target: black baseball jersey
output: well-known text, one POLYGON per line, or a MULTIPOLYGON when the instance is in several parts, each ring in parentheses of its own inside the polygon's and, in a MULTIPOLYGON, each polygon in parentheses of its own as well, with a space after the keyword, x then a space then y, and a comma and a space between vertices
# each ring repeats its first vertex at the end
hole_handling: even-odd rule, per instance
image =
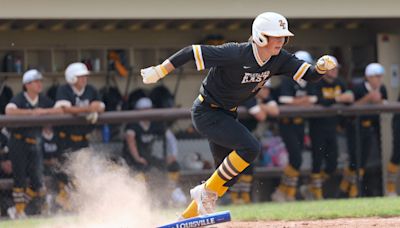
MULTIPOLYGON (((25 92, 21 92, 11 99, 10 103, 6 105, 8 106, 11 105, 16 107, 20 109, 25 109, 46 108, 50 108, 55 104, 49 98, 41 94, 39 94, 38 100, 35 104, 31 103, 30 99, 28 99, 26 94, 25 92)), ((16 128, 9 128, 11 135, 16 134, 21 134, 23 137, 34 138, 40 137, 41 133, 41 127, 20 127, 16 128)))
MULTIPOLYGON (((335 98, 340 95, 348 91, 347 87, 344 82, 337 78, 332 81, 333 82, 329 82, 323 79, 316 83, 310 85, 311 90, 311 94, 317 96, 317 104, 328 107, 336 103, 335 98)), ((335 127, 338 122, 338 117, 324 117, 322 118, 313 118, 309 120, 317 124, 322 127, 323 126, 335 127)))
POLYGON ((279 88, 279 92, 278 103, 281 104, 285 104, 290 103, 290 100, 296 97, 300 97, 310 95, 310 87, 308 83, 306 85, 300 84, 290 78, 282 78, 279 88), (289 103, 288 101, 289 98, 289 103))
MULTIPOLYGON (((360 99, 366 95, 371 91, 371 88, 368 82, 364 82, 357 85, 353 88, 354 97, 356 101, 360 99)), ((360 117, 361 124, 366 127, 371 126, 371 125, 378 126, 379 124, 379 115, 364 115, 360 117)), ((381 93, 382 99, 387 100, 387 91, 385 86, 381 85, 380 89, 379 87, 379 92, 381 93)))
MULTIPOLYGON (((101 101, 98 91, 94 87, 90 85, 86 85, 86 87, 82 94, 78 94, 73 90, 71 85, 67 84, 58 87, 56 97, 56 108, 67 103, 70 106, 82 107, 89 106, 91 102, 96 101, 101 101)), ((88 134, 93 128, 93 126, 83 125, 79 125, 75 126, 66 126, 58 129, 66 132, 67 134, 82 135, 88 134)))
POLYGON ((43 158, 45 159, 49 159, 58 157, 59 153, 59 148, 57 144, 57 137, 55 133, 51 138, 42 137, 42 144, 43 158))
MULTIPOLYGON (((126 132, 130 131, 130 130, 135 132, 135 138, 138 151, 141 157, 145 158, 147 160, 151 157, 152 153, 152 148, 154 141, 158 138, 162 137, 165 133, 166 129, 162 123, 152 122, 151 121, 149 128, 147 129, 143 128, 141 124, 139 123, 132 123, 127 125, 125 131, 126 132)), ((129 148, 125 140, 124 145, 124 156, 131 156, 129 150, 129 148)))
POLYGON ((210 69, 207 76, 201 84, 200 92, 207 102, 215 104, 226 109, 230 109, 238 106, 251 97, 255 95, 258 91, 271 76, 280 75, 285 75, 292 78, 297 81, 303 78, 306 80, 317 80, 321 77, 310 64, 298 59, 292 54, 283 49, 279 54, 270 58, 267 62, 263 62, 259 56, 256 45, 252 42, 244 43, 228 43, 220 46, 198 45, 192 45, 193 53, 196 64, 198 70, 210 69))
MULTIPOLYGON (((299 97, 306 96, 310 95, 310 88, 309 83, 304 82, 298 83, 297 82, 290 78, 282 78, 279 88, 279 91, 278 104, 282 105, 283 104, 290 104, 295 97, 299 97)), ((302 124, 304 120, 303 119, 302 117, 298 117, 294 118, 282 118, 283 123, 290 123, 292 122, 296 124, 302 124)))

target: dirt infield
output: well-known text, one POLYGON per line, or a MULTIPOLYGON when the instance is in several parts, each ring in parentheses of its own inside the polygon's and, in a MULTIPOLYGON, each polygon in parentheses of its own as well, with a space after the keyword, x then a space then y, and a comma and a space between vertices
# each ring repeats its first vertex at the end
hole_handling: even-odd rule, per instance
POLYGON ((265 221, 237 222, 233 222, 222 224, 215 227, 222 228, 272 228, 315 228, 319 228, 323 227, 330 228, 353 227, 365 228, 388 227, 398 227, 400 224, 400 217, 384 218, 371 217, 369 218, 346 218, 326 220, 297 221, 265 221))

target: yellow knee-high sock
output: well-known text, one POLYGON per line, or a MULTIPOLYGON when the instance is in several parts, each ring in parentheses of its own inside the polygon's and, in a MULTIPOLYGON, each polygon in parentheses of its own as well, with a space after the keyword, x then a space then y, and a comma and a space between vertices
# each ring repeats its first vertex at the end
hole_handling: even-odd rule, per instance
POLYGON ((186 219, 186 218, 190 218, 195 217, 199 215, 198 212, 198 208, 196 202, 193 200, 182 214, 182 217, 186 219))
POLYGON ((26 202, 25 198, 24 193, 25 195, 24 190, 23 188, 13 188, 13 193, 12 193, 15 206, 17 213, 21 214, 22 213, 25 211, 26 203, 26 202))
POLYGON ((218 197, 221 197, 227 192, 228 188, 229 187, 223 186, 221 187, 219 187, 221 188, 217 191, 218 197))
POLYGON ((247 204, 250 203, 251 203, 251 201, 250 192, 241 192, 241 196, 243 203, 247 204))
MULTIPOLYGON (((358 185, 357 177, 355 176, 357 172, 353 171, 354 173, 354 177, 350 183, 350 185, 349 194, 348 194, 350 198, 354 198, 358 196, 359 194, 359 190, 357 185, 358 185)), ((360 180, 361 181, 365 173, 365 171, 364 169, 360 169, 359 172, 359 176, 358 176, 360 180)))
POLYGON ((27 189, 26 187, 25 194, 27 195, 25 195, 27 199, 26 200, 27 204, 28 203, 33 199, 36 197, 38 197, 38 192, 37 192, 32 189, 28 187, 27 189))
POLYGON ((393 164, 395 163, 390 162, 388 165, 387 172, 387 178, 386 189, 387 193, 396 193, 396 188, 397 174, 399 169, 399 165, 393 164))
POLYGON ((310 190, 311 191, 314 197, 314 198, 318 200, 323 198, 322 186, 323 182, 322 175, 321 173, 314 173, 310 175, 312 176, 311 177, 310 190))
POLYGON ((223 185, 234 177, 241 173, 245 168, 249 166, 249 163, 239 156, 236 151, 232 151, 224 160, 222 163, 213 174, 206 182, 205 187, 209 190, 216 192, 220 191, 219 190, 223 185))
POLYGON ((238 204, 239 202, 239 192, 230 192, 231 200, 233 204, 238 204))
POLYGON ((342 179, 339 187, 342 192, 347 193, 349 192, 350 184, 350 180, 355 174, 355 172, 350 170, 349 168, 345 168, 344 170, 342 179))
POLYGON ((240 180, 242 183, 241 200, 242 198, 243 203, 250 203, 251 201, 251 192, 253 177, 252 175, 246 174, 241 176, 240 180))
POLYGON ((286 192, 287 197, 292 198, 294 198, 296 194, 296 190, 297 186, 298 178, 300 174, 300 172, 296 169, 290 165, 288 165, 284 170, 284 174, 283 183, 286 187, 286 192))

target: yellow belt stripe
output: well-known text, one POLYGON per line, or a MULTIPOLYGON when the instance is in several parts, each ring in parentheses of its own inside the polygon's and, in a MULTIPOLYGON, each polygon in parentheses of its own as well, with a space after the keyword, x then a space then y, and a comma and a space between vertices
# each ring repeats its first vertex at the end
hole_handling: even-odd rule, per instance
POLYGON ((297 72, 293 77, 295 81, 299 80, 304 74, 306 70, 310 67, 310 64, 306 63, 303 63, 302 65, 297 72))
POLYGON ((199 94, 198 98, 202 103, 204 100, 204 99, 202 95, 200 94, 199 94))

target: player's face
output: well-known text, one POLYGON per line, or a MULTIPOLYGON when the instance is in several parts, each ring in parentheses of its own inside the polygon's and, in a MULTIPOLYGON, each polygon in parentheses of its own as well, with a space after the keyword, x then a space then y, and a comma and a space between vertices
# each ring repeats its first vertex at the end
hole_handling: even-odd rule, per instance
POLYGON ((35 93, 35 94, 39 94, 42 90, 43 86, 42 88, 42 81, 40 80, 36 80, 26 84, 25 86, 28 92, 35 93))
POLYGON ((267 43, 266 47, 271 54, 274 55, 278 55, 280 52, 285 42, 285 37, 268 37, 268 45, 267 43))
POLYGON ((378 89, 381 85, 381 80, 382 76, 380 75, 374 75, 376 76, 371 76, 367 77, 367 80, 369 84, 370 84, 373 89, 378 89))
POLYGON ((84 88, 87 84, 87 76, 80 76, 76 78, 78 79, 75 85, 76 88, 79 89, 79 90, 84 88))
POLYGON ((325 77, 328 77, 332 79, 336 79, 338 77, 338 73, 339 71, 338 67, 335 67, 335 68, 326 72, 325 77))

